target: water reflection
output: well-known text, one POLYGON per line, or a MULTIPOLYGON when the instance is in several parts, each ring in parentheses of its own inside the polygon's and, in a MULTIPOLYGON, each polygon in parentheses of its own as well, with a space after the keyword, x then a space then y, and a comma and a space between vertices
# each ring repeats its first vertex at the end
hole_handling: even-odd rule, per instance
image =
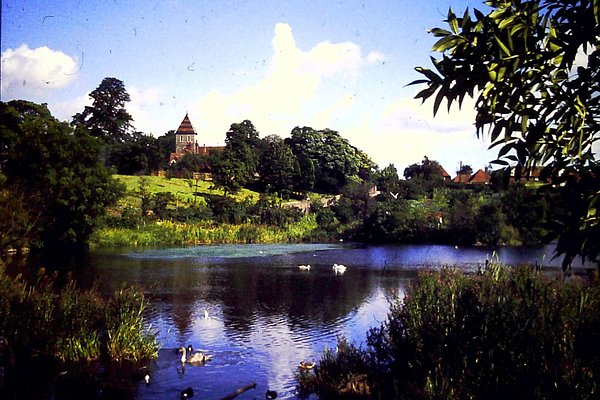
MULTIPOLYGON (((176 398, 181 389, 191 386, 200 398, 219 398, 251 382, 257 382, 257 388, 242 395, 238 399, 262 398, 267 389, 277 390, 281 398, 294 398, 294 374, 300 360, 315 360, 325 348, 334 348, 338 337, 343 335, 355 344, 365 343, 367 329, 381 324, 387 316, 390 301, 396 294, 402 296, 407 284, 422 267, 438 268, 451 264, 471 271, 483 265, 493 252, 483 249, 467 249, 444 246, 267 245, 204 246, 176 249, 92 253, 78 270, 78 276, 83 283, 97 279, 100 289, 108 293, 118 290, 124 282, 143 286, 151 302, 147 319, 158 332, 162 348, 158 359, 152 366, 152 383, 147 386, 142 383, 132 391, 132 398, 147 399, 176 398), (213 360, 201 367, 188 366, 183 370, 175 349, 188 343, 213 355, 213 360), (335 263, 347 265, 348 269, 344 275, 335 275, 331 266, 335 263), (301 265, 311 264, 310 272, 297 267, 301 265)), ((502 249, 496 256, 512 263, 548 261, 551 249, 543 248, 524 251, 502 249)), ((556 268, 561 260, 554 260, 556 268)))

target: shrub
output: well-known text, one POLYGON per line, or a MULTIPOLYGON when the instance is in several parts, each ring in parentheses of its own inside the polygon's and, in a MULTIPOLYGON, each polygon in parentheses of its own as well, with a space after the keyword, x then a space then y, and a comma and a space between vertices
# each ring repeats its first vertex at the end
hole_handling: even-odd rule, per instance
POLYGON ((5 337, 13 350, 19 362, 27 362, 33 354, 41 354, 66 362, 90 361, 99 359, 106 354, 111 361, 128 361, 135 362, 156 357, 158 348, 156 335, 146 329, 143 315, 146 305, 142 291, 138 288, 131 287, 123 288, 108 300, 103 298, 95 287, 88 290, 78 289, 72 279, 67 278, 67 283, 61 287, 58 282, 57 275, 47 275, 43 269, 39 270, 36 282, 29 284, 21 276, 11 277, 6 273, 4 268, 0 263, 0 336, 5 337))
MULTIPOLYGON (((371 398, 476 399, 515 398, 548 399, 570 398, 585 399, 598 398, 598 378, 600 371, 600 352, 597 345, 600 334, 600 288, 597 275, 592 284, 579 281, 569 282, 551 279, 527 267, 512 268, 492 264, 486 270, 474 275, 467 275, 455 270, 421 272, 408 290, 405 299, 394 302, 387 320, 382 326, 369 332, 366 349, 358 350, 364 365, 369 365, 365 379, 370 386, 372 393, 353 393, 350 397, 371 398)), ((300 388, 314 393, 328 393, 323 398, 343 397, 344 393, 331 394, 331 388, 342 387, 343 379, 336 371, 342 369, 348 374, 364 374, 364 366, 351 367, 342 357, 323 354, 313 374, 299 380, 300 388)))

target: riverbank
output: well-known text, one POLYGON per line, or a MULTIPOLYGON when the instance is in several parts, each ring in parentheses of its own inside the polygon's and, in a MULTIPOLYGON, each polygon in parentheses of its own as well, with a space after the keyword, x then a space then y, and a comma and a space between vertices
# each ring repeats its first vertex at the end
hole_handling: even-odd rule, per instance
POLYGON ((242 224, 220 224, 204 221, 185 223, 159 220, 147 222, 143 225, 134 227, 106 227, 97 229, 90 239, 90 246, 94 248, 115 247, 134 247, 172 245, 212 244, 251 243, 299 243, 319 239, 313 235, 318 227, 314 217, 306 216, 296 223, 286 225, 282 227, 246 223, 242 224))

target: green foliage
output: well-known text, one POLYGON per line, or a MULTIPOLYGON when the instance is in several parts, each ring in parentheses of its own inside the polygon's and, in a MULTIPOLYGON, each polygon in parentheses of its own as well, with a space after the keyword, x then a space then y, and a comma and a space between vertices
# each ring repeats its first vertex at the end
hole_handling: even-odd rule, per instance
POLYGON ((277 193, 280 198, 288 198, 294 189, 294 179, 297 165, 297 161, 289 146, 279 136, 273 135, 263 138, 263 149, 258 170, 260 177, 259 179, 261 186, 266 193, 277 193))
POLYGON ((304 186, 299 189, 304 190, 311 190, 310 183, 314 181, 314 191, 325 193, 338 193, 343 186, 354 180, 367 180, 374 169, 375 165, 366 154, 350 144, 346 139, 342 138, 338 132, 327 129, 318 131, 308 127, 297 127, 292 130, 290 138, 284 140, 291 148, 293 153, 298 159, 300 174, 303 178, 304 186))
POLYGON ((142 226, 128 227, 105 227, 96 231, 91 239, 92 246, 103 247, 110 247, 121 246, 130 247, 156 245, 220 244, 225 243, 291 243, 322 239, 322 237, 314 233, 319 229, 314 216, 304 216, 296 223, 289 222, 282 227, 274 225, 259 225, 250 223, 236 224, 223 223, 215 224, 211 222, 194 220, 189 222, 151 221, 142 226))
POLYGON ((597 398, 599 389, 597 377, 600 370, 600 355, 597 344, 600 333, 600 291, 597 278, 589 284, 579 280, 571 283, 549 278, 529 268, 510 268, 491 263, 487 268, 476 275, 469 275, 450 269, 420 273, 408 290, 404 299, 395 302, 385 323, 369 332, 366 349, 352 349, 350 362, 346 354, 323 354, 313 372, 299 378, 301 389, 330 398, 502 399, 509 398, 552 399, 569 398, 588 399, 597 398), (359 376, 372 393, 365 393, 355 384, 350 392, 343 392, 349 376, 359 376))
MULTIPOLYGON (((420 164, 413 164, 404 169, 404 177, 414 185, 418 186, 418 188, 422 195, 430 197, 432 194, 434 189, 442 186, 444 182, 444 178, 442 174, 442 168, 438 162, 434 160, 429 160, 426 155, 420 164)), ((413 194, 410 198, 417 199, 420 197, 413 194)))
POLYGON ((138 362, 147 359, 157 358, 159 345, 155 334, 146 329, 143 317, 147 304, 141 289, 123 287, 115 293, 105 310, 105 318, 107 342, 106 344, 108 355, 113 361, 129 361, 138 362))
POLYGON ((125 104, 130 101, 130 97, 126 90, 123 82, 116 78, 108 77, 103 79, 99 86, 93 91, 89 95, 93 100, 92 106, 86 106, 83 112, 76 114, 73 118, 73 123, 77 125, 82 125, 86 127, 92 136, 101 138, 106 142, 121 142, 131 140, 131 124, 132 118, 125 108, 125 104))
POLYGON ((212 176, 215 187, 223 189, 226 196, 229 193, 235 193, 253 180, 258 166, 258 156, 256 150, 259 140, 258 133, 250 120, 245 120, 240 123, 233 123, 226 135, 225 148, 221 153, 214 161, 212 176))
POLYGON ((187 153, 182 156, 178 161, 169 167, 169 175, 184 178, 192 178, 194 173, 205 173, 211 170, 208 166, 214 165, 215 155, 211 156, 210 155, 187 153))
POLYGON ((430 31, 438 40, 432 49, 443 54, 441 59, 432 59, 436 71, 421 67, 415 69, 425 77, 411 83, 428 85, 416 97, 425 100, 434 96, 434 115, 445 98, 449 108, 454 101, 460 105, 466 95, 476 96, 476 128, 479 135, 489 134, 493 147, 498 148, 498 165, 516 164, 517 179, 520 171, 542 165, 550 168, 553 185, 565 186, 565 191, 577 205, 558 218, 553 232, 558 241, 557 254, 564 254, 564 269, 577 256, 598 263, 600 250, 598 208, 600 194, 599 165, 593 147, 600 139, 600 7, 597 1, 567 2, 560 0, 539 0, 505 1, 487 2, 492 11, 486 15, 475 9, 473 18, 467 9, 461 18, 449 10, 447 20, 451 30, 436 28, 430 31))
POLYGON ((147 303, 140 289, 131 287, 123 288, 112 297, 107 299, 101 296, 96 287, 86 290, 78 289, 71 278, 67 277, 67 283, 61 286, 57 275, 48 275, 41 268, 34 283, 28 283, 21 276, 11 277, 5 271, 4 266, 0 265, 0 335, 6 337, 14 352, 18 363, 27 363, 34 354, 48 355, 64 362, 92 361, 106 356, 112 361, 130 361, 134 362, 157 357, 158 344, 155 334, 148 331, 143 316, 147 303))
POLYGON ((8 103, 0 103, 1 136, 0 157, 3 161, 2 170, 3 181, 0 187, 0 207, 7 210, 7 215, 14 218, 1 218, 0 248, 11 246, 82 244, 86 242, 98 220, 104 213, 107 206, 115 203, 122 190, 110 173, 99 161, 100 143, 83 129, 75 129, 53 117, 46 107, 25 101, 12 101, 8 103))

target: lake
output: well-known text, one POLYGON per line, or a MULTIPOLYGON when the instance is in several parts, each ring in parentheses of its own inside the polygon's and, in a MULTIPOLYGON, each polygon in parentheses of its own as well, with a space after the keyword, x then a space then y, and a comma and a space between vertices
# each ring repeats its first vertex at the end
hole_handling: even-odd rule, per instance
POLYGON ((484 265, 486 259, 494 258, 507 264, 536 263, 555 269, 560 268, 560 260, 550 260, 553 248, 521 249, 502 248, 495 253, 482 248, 457 248, 449 246, 423 245, 363 246, 342 243, 336 244, 252 245, 225 245, 139 250, 98 251, 88 254, 77 275, 80 281, 98 280, 101 291, 112 293, 124 283, 143 285, 150 302, 147 320, 157 332, 162 347, 157 360, 150 365, 151 375, 150 383, 131 383, 130 397, 137 399, 177 399, 181 390, 192 386, 197 399, 218 399, 252 382, 256 382, 256 387, 240 395, 237 399, 263 399, 267 390, 276 390, 280 398, 295 398, 295 374, 301 361, 316 361, 325 349, 335 349, 338 337, 344 337, 354 344, 365 344, 368 328, 379 326, 386 318, 391 300, 403 294, 409 281, 423 268, 440 268, 449 264, 472 272, 484 265), (202 366, 182 366, 175 350, 180 346, 189 344, 214 356, 202 366), (334 263, 347 265, 346 273, 337 274, 331 269, 334 263), (301 270, 298 265, 311 265, 310 270, 301 270))

